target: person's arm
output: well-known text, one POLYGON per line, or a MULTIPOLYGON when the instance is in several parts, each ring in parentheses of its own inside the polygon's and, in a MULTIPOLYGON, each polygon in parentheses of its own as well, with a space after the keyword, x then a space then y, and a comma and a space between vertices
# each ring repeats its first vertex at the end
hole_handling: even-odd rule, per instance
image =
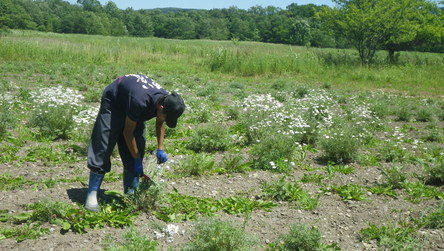
POLYGON ((137 122, 132 120, 127 116, 125 120, 125 123, 123 133, 126 144, 133 158, 140 158, 139 150, 137 146, 136 140, 134 134, 135 129, 137 124, 137 122))
POLYGON ((157 149, 160 150, 164 150, 164 145, 165 127, 165 120, 158 117, 156 119, 156 129, 157 145, 158 145, 157 149))

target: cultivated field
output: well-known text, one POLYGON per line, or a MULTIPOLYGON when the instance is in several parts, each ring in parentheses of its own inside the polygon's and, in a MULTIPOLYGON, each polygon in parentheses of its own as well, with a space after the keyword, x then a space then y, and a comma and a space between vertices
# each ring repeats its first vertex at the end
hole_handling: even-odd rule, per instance
POLYGON ((401 52, 397 65, 386 65, 384 52, 380 52, 374 66, 359 66, 357 53, 352 50, 323 49, 232 41, 191 41, 91 36, 14 31, 0 39, 0 250, 355 250, 444 250, 444 70, 444 57, 440 54, 401 52), (145 182, 134 196, 127 197, 122 194, 122 165, 116 152, 111 173, 107 174, 100 195, 101 211, 97 213, 86 211, 83 206, 86 194, 88 173, 85 154, 90 132, 98 107, 102 89, 117 77, 129 73, 142 73, 151 77, 169 91, 177 91, 184 97, 187 108, 176 129, 167 129, 165 147, 170 160, 158 166, 150 153, 156 146, 153 121, 148 121, 145 169, 156 184, 145 182))

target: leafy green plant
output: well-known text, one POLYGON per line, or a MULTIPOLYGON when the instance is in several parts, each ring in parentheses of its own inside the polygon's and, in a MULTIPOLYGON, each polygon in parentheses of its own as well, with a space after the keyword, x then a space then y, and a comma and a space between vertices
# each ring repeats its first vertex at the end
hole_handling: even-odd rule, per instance
POLYGON ((305 224, 301 223, 292 224, 288 233, 280 235, 277 240, 269 245, 272 250, 289 251, 299 251, 320 250, 322 245, 321 240, 321 234, 319 230, 314 227, 310 227, 305 224))
POLYGON ((209 125, 209 126, 198 128, 195 130, 187 146, 187 148, 196 152, 207 152, 209 153, 226 150, 230 145, 230 139, 226 129, 218 125, 209 125))
POLYGON ((297 206, 307 210, 313 209, 317 207, 319 198, 314 198, 309 194, 302 189, 298 183, 292 182, 286 182, 285 177, 281 177, 281 178, 275 181, 264 183, 262 188, 265 196, 272 199, 282 201, 287 201, 294 202, 297 206))
POLYGON ((186 244, 181 250, 200 250, 204 251, 223 250, 251 250, 254 243, 253 239, 249 236, 247 234, 241 226, 233 222, 223 221, 215 219, 205 219, 199 221, 196 225, 191 241, 186 244))
POLYGON ((209 174, 214 171, 214 164, 215 164, 213 156, 206 153, 197 153, 199 154, 190 155, 180 160, 177 166, 174 170, 173 175, 180 176, 178 177, 200 176, 204 175, 209 174))
POLYGON ((440 158, 436 158, 434 162, 432 163, 431 167, 426 170, 429 175, 429 182, 434 183, 443 184, 444 182, 444 157, 438 157, 440 158))
POLYGON ((295 142, 288 136, 284 135, 280 135, 270 132, 267 136, 263 138, 256 144, 255 144, 251 150, 252 158, 253 156, 253 167, 257 169, 269 170, 279 172, 287 172, 292 168, 291 163, 295 157, 295 155, 298 150, 294 146, 295 142))
POLYGON ((375 185, 377 186, 369 187, 368 190, 373 194, 381 195, 386 195, 390 197, 396 198, 397 197, 397 193, 392 189, 394 189, 392 185, 375 185))
POLYGON ((417 121, 424 122, 431 122, 435 120, 434 113, 435 115, 435 109, 434 111, 433 107, 428 106, 424 106, 420 108, 419 108, 415 116, 417 121))
POLYGON ((348 163, 352 162, 357 159, 358 153, 361 146, 361 143, 354 128, 350 128, 350 126, 345 126, 345 124, 343 128, 335 129, 331 131, 327 134, 322 137, 318 137, 317 144, 323 152, 323 159, 333 162, 338 163, 348 163))
POLYGON ((312 183, 321 184, 323 180, 327 179, 327 177, 321 174, 319 174, 313 173, 315 174, 310 174, 304 173, 304 175, 301 179, 301 182, 306 183, 312 183))
POLYGON ((398 121, 402 121, 407 122, 411 120, 413 116, 412 107, 404 105, 400 105, 396 115, 397 115, 397 119, 398 121))
POLYGON ((24 178, 23 176, 12 177, 11 174, 4 172, 6 173, 1 174, 0 177, 0 190, 13 190, 18 189, 24 186, 24 185, 28 185, 33 184, 33 182, 24 178))
POLYGON ((239 154, 226 154, 218 164, 218 168, 214 171, 219 174, 226 173, 230 174, 233 173, 244 173, 249 170, 250 170, 251 163, 247 162, 245 162, 243 156, 239 154))
POLYGON ((4 227, 0 228, 0 240, 7 238, 15 238, 18 243, 27 239, 36 239, 48 233, 49 233, 49 229, 43 227, 39 224, 29 223, 31 224, 25 224, 18 227, 4 227))
POLYGON ((102 228, 106 225, 113 227, 119 227, 131 225, 137 215, 131 208, 115 201, 107 204, 106 203, 102 203, 100 212, 93 212, 86 209, 61 202, 49 201, 43 201, 34 203, 25 206, 28 210, 32 210, 32 212, 19 215, 21 217, 15 218, 21 222, 37 221, 40 222, 49 222, 60 225, 64 231, 71 229, 76 232, 82 233, 91 228, 102 228))
POLYGON ((354 168, 350 166, 346 165, 337 165, 333 162, 329 162, 326 168, 329 175, 333 175, 335 173, 350 174, 354 172, 354 168))
POLYGON ((350 184, 341 186, 338 187, 334 186, 333 189, 343 200, 355 200, 359 201, 364 200, 369 200, 364 196, 365 192, 365 191, 362 186, 361 186, 357 184, 350 184))
POLYGON ((419 243, 415 239, 413 235, 415 231, 414 227, 408 226, 398 226, 391 224, 384 226, 377 226, 371 223, 368 227, 360 230, 360 237, 361 241, 366 241, 375 240, 379 247, 384 248, 391 250, 401 250, 398 248, 402 247, 402 250, 420 250, 419 243))
POLYGON ((444 205, 443 201, 440 201, 436 206, 429 208, 423 212, 422 212, 420 218, 416 219, 416 223, 419 227, 423 228, 434 229, 439 229, 444 227, 444 205))
POLYGON ((162 197, 159 208, 152 212, 157 218, 167 222, 177 222, 197 219, 200 216, 214 216, 217 211, 224 211, 230 214, 238 214, 236 213, 247 214, 255 210, 269 210, 276 205, 274 203, 265 201, 255 200, 239 197, 230 197, 217 200, 210 198, 201 198, 187 195, 183 195, 176 192, 169 193, 162 197))
POLYGON ((444 193, 437 189, 436 187, 428 186, 420 182, 406 182, 402 184, 402 185, 408 195, 407 200, 410 201, 414 203, 418 203, 423 199, 434 199, 432 198, 443 199, 444 197, 444 193))
POLYGON ((41 136, 50 138, 55 139, 67 139, 69 136, 69 134, 75 125, 75 121, 73 116, 75 113, 74 109, 68 105, 56 105, 49 103, 43 103, 36 108, 32 114, 29 122, 30 126, 37 128, 41 136))
POLYGON ((401 166, 394 166, 381 170, 384 178, 384 185, 393 187, 395 189, 399 189, 403 187, 403 183, 406 181, 407 177, 406 172, 405 174, 404 169, 405 167, 401 166))
POLYGON ((23 157, 22 161, 33 162, 42 161, 46 165, 64 163, 72 163, 79 160, 75 154, 71 154, 65 151, 61 151, 60 149, 57 149, 52 146, 48 145, 37 145, 30 148, 26 156, 23 157))
POLYGON ((12 128, 15 123, 17 119, 15 115, 16 113, 12 111, 12 102, 5 100, 5 96, 0 94, 0 139, 4 138, 5 137, 8 130, 12 128))
POLYGON ((123 241, 116 241, 116 239, 110 235, 106 238, 104 245, 104 250, 109 251, 121 251, 132 250, 149 251, 153 251, 157 250, 158 245, 156 241, 153 241, 147 238, 146 235, 142 234, 136 230, 132 225, 129 230, 123 235, 123 241))

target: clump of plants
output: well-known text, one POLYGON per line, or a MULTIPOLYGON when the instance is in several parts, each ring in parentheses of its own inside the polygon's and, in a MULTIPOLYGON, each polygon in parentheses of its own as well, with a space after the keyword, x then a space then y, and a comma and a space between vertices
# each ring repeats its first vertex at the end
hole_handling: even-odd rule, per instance
POLYGON ((10 102, 6 101, 4 96, 0 95, 0 139, 1 139, 6 136, 7 131, 12 128, 15 123, 16 119, 15 112, 12 111, 12 106, 10 102))
POLYGON ((324 246, 321 241, 321 234, 319 230, 314 227, 310 227, 305 224, 301 223, 292 224, 288 233, 280 235, 277 240, 270 244, 269 246, 271 250, 290 251, 297 251, 320 250, 324 246))
POLYGON ((233 222, 224 221, 216 219, 205 219, 199 221, 196 225, 191 241, 184 246, 181 250, 200 250, 204 251, 223 250, 251 250, 254 243, 253 238, 248 235, 240 225, 233 222))
POLYGON ((217 125, 208 125, 208 126, 197 128, 192 135, 188 143, 187 148, 195 152, 206 152, 210 153, 227 150, 231 144, 230 138, 227 131, 224 127, 217 125))
POLYGON ((54 139, 67 139, 71 130, 75 127, 74 114, 75 112, 71 106, 67 105, 53 105, 49 103, 43 103, 36 108, 32 114, 29 123, 31 127, 37 128, 39 133, 42 137, 46 137, 54 139))
POLYGON ((302 189, 298 183, 286 181, 285 177, 281 177, 281 178, 275 181, 269 182, 264 183, 262 187, 263 193, 265 197, 280 201, 287 201, 295 203, 299 207, 304 209, 309 210, 316 208, 318 204, 319 197, 314 198, 308 193, 302 189))
POLYGON ((434 183, 440 184, 444 184, 444 157, 440 157, 436 159, 435 160, 427 171, 429 175, 429 182, 434 183))
POLYGON ((104 244, 104 250, 109 251, 120 251, 133 250, 148 251, 152 251, 157 250, 158 245, 156 241, 153 241, 149 239, 143 234, 137 231, 134 227, 130 227, 129 231, 126 232, 123 236, 123 241, 116 241, 112 236, 108 236, 104 244))
POLYGON ((357 132, 352 128, 348 125, 341 128, 333 129, 324 134, 317 139, 317 144, 323 153, 322 158, 327 161, 338 163, 348 163, 352 162, 356 160, 358 156, 359 150, 362 144, 357 132))
POLYGON ((297 151, 299 151, 299 144, 293 141, 290 136, 274 134, 270 132, 268 135, 263 137, 260 141, 253 145, 251 152, 253 159, 253 168, 265 170, 269 170, 279 172, 286 172, 290 170, 297 151))
POLYGON ((185 177, 194 176, 201 176, 213 173, 215 163, 212 155, 205 153, 199 153, 197 154, 187 156, 179 161, 178 165, 174 169, 174 171, 170 174, 173 176, 185 177))
POLYGON ((357 184, 348 184, 346 185, 333 187, 333 190, 344 200, 355 200, 357 201, 366 200, 368 199, 364 196, 365 192, 365 191, 363 187, 357 184))
POLYGON ((420 245, 414 237, 415 228, 411 226, 398 226, 394 224, 391 224, 383 226, 378 226, 371 223, 367 228, 361 229, 360 233, 360 237, 361 241, 366 241, 375 240, 378 246, 385 249, 392 250, 396 250, 400 247, 403 247, 404 250, 421 250, 420 245))

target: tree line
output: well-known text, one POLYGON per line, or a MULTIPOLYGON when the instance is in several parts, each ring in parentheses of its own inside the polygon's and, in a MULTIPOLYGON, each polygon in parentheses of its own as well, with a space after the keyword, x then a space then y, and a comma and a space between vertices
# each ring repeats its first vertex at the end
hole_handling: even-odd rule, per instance
POLYGON ((444 34, 444 11, 438 7, 436 3, 426 0, 334 0, 336 6, 332 8, 328 6, 318 6, 313 4, 299 5, 292 3, 285 8, 254 6, 246 10, 235 7, 206 10, 169 8, 165 9, 135 10, 131 8, 119 9, 115 3, 110 1, 103 5, 97 0, 77 0, 77 5, 61 0, 1 0, 0 5, 0 28, 39 30, 47 32, 91 34, 119 36, 156 37, 163 38, 229 40, 252 41, 321 47, 344 48, 357 48, 363 62, 370 61, 375 49, 386 49, 394 61, 394 51, 405 50, 415 50, 437 52, 444 52, 443 38, 444 34))

